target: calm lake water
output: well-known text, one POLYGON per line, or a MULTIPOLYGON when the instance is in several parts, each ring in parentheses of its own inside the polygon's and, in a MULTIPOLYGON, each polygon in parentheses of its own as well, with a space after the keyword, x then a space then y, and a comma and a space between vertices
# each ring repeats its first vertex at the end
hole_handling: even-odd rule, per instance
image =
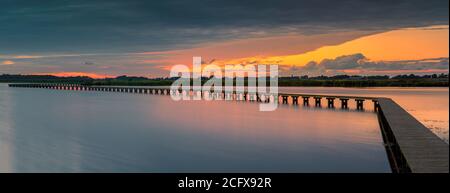
MULTIPOLYGON (((362 88, 314 87, 290 87, 288 88, 279 88, 280 92, 305 93, 327 94, 348 95, 382 97, 387 97, 392 99, 423 124, 429 128, 442 139, 448 143, 449 141, 449 88, 420 88, 392 87, 362 88)), ((369 108, 372 104, 369 101, 369 108)))
MULTIPOLYGON (((283 105, 273 112, 258 112, 258 104, 229 101, 172 101, 170 97, 138 94, 52 90, 42 89, 10 88, 5 84, 0 84, 0 172, 391 172, 382 140, 376 114, 368 108, 365 112, 334 110, 323 108, 283 105)), ((422 89, 388 89, 382 88, 366 89, 314 88, 282 88, 279 90, 303 93, 324 93, 373 95, 394 96, 405 101, 397 103, 403 105, 412 105, 404 107, 416 116, 429 115, 424 122, 440 127, 431 120, 446 122, 446 131, 448 140, 448 89, 425 89, 425 94, 420 94, 422 89), (429 102, 444 102, 434 106, 413 106, 415 101, 414 97, 427 98, 429 102), (444 119, 442 113, 447 115, 444 119)))

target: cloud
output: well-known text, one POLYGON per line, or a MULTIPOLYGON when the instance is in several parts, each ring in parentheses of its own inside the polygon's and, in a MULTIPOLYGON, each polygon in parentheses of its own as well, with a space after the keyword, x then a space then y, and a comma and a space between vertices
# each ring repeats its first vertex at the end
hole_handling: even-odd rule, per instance
POLYGON ((176 0, 155 1, 133 0, 126 1, 112 0, 90 0, 72 2, 43 0, 38 2, 31 2, 23 0, 1 2, 0 11, 0 50, 9 54, 20 53, 65 52, 122 52, 159 51, 190 47, 201 43, 234 39, 245 39, 251 37, 265 37, 277 34, 314 34, 361 30, 366 31, 384 31, 407 27, 417 27, 435 25, 447 25, 449 15, 448 0, 407 0, 389 1, 355 0, 338 1, 334 0, 225 0, 194 1, 176 0), (31 28, 34 33, 28 33, 31 28))
POLYGON ((15 64, 15 62, 11 60, 5 60, 0 64, 5 65, 11 65, 15 64))
POLYGON ((381 74, 383 75, 388 74, 411 73, 448 73, 449 67, 449 58, 436 58, 417 60, 382 61, 372 61, 360 53, 355 54, 340 56, 334 59, 325 59, 318 63, 313 61, 310 62, 303 66, 282 66, 280 70, 283 76, 292 75, 325 75, 348 74, 354 74, 358 75, 369 74, 381 74))
POLYGON ((0 55, 0 59, 35 59, 52 58, 56 58, 73 57, 87 56, 94 55, 99 55, 97 54, 59 54, 57 55, 53 54, 51 55, 0 55))
POLYGON ((86 61, 85 60, 84 65, 86 65, 90 66, 96 64, 93 62, 86 61))
POLYGON ((346 69, 350 69, 357 68, 365 61, 362 61, 366 59, 364 55, 359 53, 359 54, 350 55, 340 56, 334 59, 324 59, 319 65, 323 68, 333 70, 346 69))

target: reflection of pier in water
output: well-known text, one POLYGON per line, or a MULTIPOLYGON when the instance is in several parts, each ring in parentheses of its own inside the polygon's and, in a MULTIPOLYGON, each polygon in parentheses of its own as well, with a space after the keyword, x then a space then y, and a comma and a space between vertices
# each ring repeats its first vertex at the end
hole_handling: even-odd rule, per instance
POLYGON ((206 91, 188 90, 173 90, 161 87, 157 88, 101 86, 91 86, 68 84, 9 84, 10 87, 41 88, 62 90, 95 91, 133 93, 160 95, 167 95, 174 94, 178 96, 199 96, 213 99, 218 97, 222 99, 229 100, 256 102, 278 103, 298 105, 300 97, 304 106, 309 106, 311 98, 314 102, 314 106, 318 107, 322 107, 322 99, 325 99, 328 108, 335 108, 335 99, 340 100, 340 109, 348 109, 350 99, 355 102, 357 110, 364 110, 364 100, 371 100, 374 105, 374 109, 377 113, 385 147, 388 155, 392 171, 398 173, 432 173, 436 172, 443 173, 448 173, 449 157, 449 146, 392 100, 388 98, 362 97, 356 96, 345 96, 302 94, 287 93, 269 94, 262 94, 247 92, 227 92, 215 93, 206 91))

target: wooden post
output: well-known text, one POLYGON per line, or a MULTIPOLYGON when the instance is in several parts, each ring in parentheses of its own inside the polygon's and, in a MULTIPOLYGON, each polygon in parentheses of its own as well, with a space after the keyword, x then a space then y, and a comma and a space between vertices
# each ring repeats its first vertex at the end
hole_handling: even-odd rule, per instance
POLYGON ((333 97, 328 97, 326 98, 328 102, 328 108, 334 108, 334 102, 335 98, 333 97))
POLYGON ((380 106, 379 105, 379 104, 378 100, 374 99, 372 101, 374 104, 374 111, 377 112, 378 112, 380 106))
POLYGON ((315 106, 321 106, 321 98, 323 97, 316 96, 315 98, 314 96, 315 102, 315 106))
POLYGON ((283 104, 287 104, 288 102, 288 96, 284 95, 282 95, 283 101, 282 100, 283 104))
POLYGON ((257 102, 261 102, 261 98, 259 94, 256 94, 257 102))
POLYGON ((303 105, 305 106, 309 106, 309 98, 311 97, 307 96, 302 96, 303 100, 303 105))
POLYGON ((341 102, 341 108, 344 109, 348 109, 348 100, 350 99, 346 98, 340 98, 341 102))
POLYGON ((298 103, 298 97, 300 96, 292 96, 292 100, 294 105, 297 105, 298 103))
POLYGON ((363 110, 364 107, 363 106, 364 99, 355 99, 357 108, 359 110, 363 110))

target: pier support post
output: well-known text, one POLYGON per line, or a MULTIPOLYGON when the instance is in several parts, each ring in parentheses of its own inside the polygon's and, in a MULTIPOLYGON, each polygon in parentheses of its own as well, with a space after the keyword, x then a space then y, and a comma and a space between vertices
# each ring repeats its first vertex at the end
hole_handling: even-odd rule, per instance
POLYGON ((377 112, 378 112, 380 106, 378 100, 373 99, 372 101, 374 105, 374 111, 377 112))
POLYGON ((292 96, 292 102, 294 105, 298 105, 298 97, 300 96, 292 96))
POLYGON ((334 108, 334 102, 335 98, 333 97, 328 97, 326 98, 328 102, 328 105, 327 103, 328 108, 334 108))
POLYGON ((316 107, 321 106, 321 101, 322 97, 320 97, 316 96, 315 98, 314 96, 315 102, 315 106, 318 106, 316 107))
POLYGON ((341 102, 341 108, 344 109, 348 109, 348 100, 350 99, 346 98, 340 98, 341 102))
POLYGON ((256 94, 256 98, 257 102, 261 102, 261 96, 258 94, 256 94))
POLYGON ((355 99, 356 103, 357 110, 363 110, 364 106, 363 108, 364 99, 355 99))
POLYGON ((309 106, 309 98, 311 97, 307 96, 302 96, 303 100, 303 105, 305 106, 309 106))
POLYGON ((284 95, 282 95, 283 100, 282 101, 283 104, 287 104, 288 102, 288 96, 284 95))

